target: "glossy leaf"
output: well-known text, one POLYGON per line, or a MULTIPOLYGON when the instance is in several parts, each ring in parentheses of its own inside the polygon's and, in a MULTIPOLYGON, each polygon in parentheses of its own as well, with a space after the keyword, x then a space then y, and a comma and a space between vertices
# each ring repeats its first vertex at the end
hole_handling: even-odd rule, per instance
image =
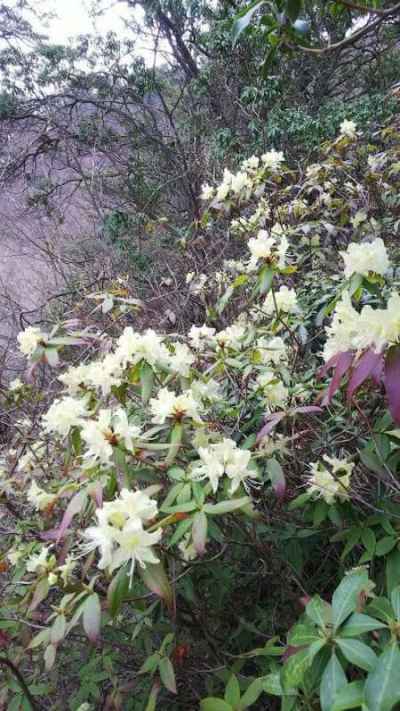
POLYGON ((85 601, 83 605, 83 627, 90 641, 94 642, 99 638, 101 623, 101 609, 99 597, 97 593, 92 593, 85 601))
POLYGON ((162 563, 161 562, 156 564, 151 564, 147 563, 145 569, 138 565, 138 571, 144 583, 148 588, 150 590, 164 600, 170 610, 173 610, 174 606, 174 597, 172 589, 162 563))
POLYGON ((333 704, 337 697, 341 689, 347 685, 347 680, 345 674, 341 665, 337 658, 336 654, 333 651, 331 658, 326 667, 321 679, 320 696, 321 707, 322 711, 331 711, 333 704))
POLYGON ((232 34, 234 43, 236 43, 241 34, 247 29, 251 22, 254 15, 257 11, 265 2, 265 0, 255 0, 255 1, 246 6, 243 10, 236 15, 233 26, 232 30, 232 34))
POLYGON ((346 711, 349 709, 358 708, 362 707, 364 691, 364 681, 354 681, 341 688, 336 697, 331 711, 346 711))
POLYGON ((175 694, 177 693, 174 669, 172 663, 168 657, 163 657, 159 663, 159 668, 160 676, 161 680, 164 685, 170 692, 175 694))
POLYGON ((237 706, 240 700, 240 688, 239 683, 236 676, 233 673, 230 677, 225 689, 224 700, 233 707, 237 706))
POLYGON ((400 701, 400 652, 396 642, 392 642, 385 650, 379 658, 377 663, 372 672, 368 675, 365 686, 365 700, 369 711, 391 711, 395 704, 400 701))
POLYGON ((345 576, 332 596, 332 621, 335 629, 337 629, 351 613, 355 611, 358 605, 360 592, 365 588, 368 581, 368 576, 366 571, 351 573, 345 576))
POLYGON ((371 631, 386 628, 385 624, 365 614, 359 613, 353 613, 348 619, 345 624, 340 628, 340 637, 353 637, 364 634, 371 631))
POLYGON ((368 645, 358 640, 337 638, 337 644, 346 659, 353 664, 367 671, 371 671, 375 666, 377 659, 376 655, 368 645))

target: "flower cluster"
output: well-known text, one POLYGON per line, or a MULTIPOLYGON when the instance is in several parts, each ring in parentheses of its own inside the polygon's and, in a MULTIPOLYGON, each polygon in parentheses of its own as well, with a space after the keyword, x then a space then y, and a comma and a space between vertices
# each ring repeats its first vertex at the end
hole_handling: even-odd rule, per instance
POLYGON ((221 442, 204 447, 200 447, 198 451, 201 462, 195 465, 192 470, 192 476, 194 480, 208 479, 211 483, 212 491, 216 493, 221 479, 225 473, 230 480, 229 495, 234 494, 241 484, 250 478, 255 476, 255 472, 249 469, 249 465, 251 457, 251 453, 247 450, 240 449, 234 441, 225 437, 221 442))
POLYGON ((343 501, 349 498, 350 482, 352 472, 354 467, 353 463, 349 462, 345 459, 341 459, 324 455, 323 460, 326 464, 319 462, 315 462, 309 465, 312 473, 308 480, 308 493, 324 499, 327 504, 332 505, 336 500, 343 501))
POLYGON ((123 489, 119 497, 109 502, 104 503, 103 507, 96 510, 97 525, 87 528, 83 534, 86 542, 83 546, 85 553, 98 549, 100 556, 98 567, 111 572, 126 563, 130 563, 129 574, 132 577, 137 562, 144 569, 148 563, 156 564, 158 560, 152 547, 160 541, 163 531, 159 528, 152 532, 144 530, 144 524, 154 519, 158 511, 156 502, 147 495, 146 491, 131 491, 123 489))

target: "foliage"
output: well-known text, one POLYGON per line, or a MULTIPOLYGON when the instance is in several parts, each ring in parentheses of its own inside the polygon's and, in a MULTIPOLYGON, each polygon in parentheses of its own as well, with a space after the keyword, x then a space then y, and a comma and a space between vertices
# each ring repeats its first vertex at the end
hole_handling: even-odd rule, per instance
POLYGON ((71 318, 48 330, 34 325, 19 333, 19 347, 30 363, 25 379, 12 382, 4 397, 12 416, 14 436, 3 454, 1 493, 8 512, 4 519, 2 568, 8 593, 1 610, 0 657, 14 664, 6 667, 1 690, 3 704, 16 709, 35 705, 66 683, 75 688, 68 702, 70 709, 97 707, 100 697, 115 709, 191 708, 237 710, 281 703, 282 709, 392 709, 399 700, 398 677, 399 596, 398 495, 400 392, 398 383, 400 327, 396 237, 399 227, 400 141, 394 124, 364 137, 352 119, 342 121, 338 137, 323 146, 319 161, 297 171, 285 163, 284 153, 274 150, 246 159, 235 175, 226 169, 221 184, 202 186, 201 239, 211 241, 219 229, 235 254, 215 273, 186 272, 179 288, 200 301, 208 323, 199 322, 180 335, 118 328, 121 318, 135 319, 143 304, 128 297, 122 287, 94 297, 110 328, 89 326, 79 331, 71 318), (60 388, 49 407, 41 395, 41 383, 56 377, 60 388))

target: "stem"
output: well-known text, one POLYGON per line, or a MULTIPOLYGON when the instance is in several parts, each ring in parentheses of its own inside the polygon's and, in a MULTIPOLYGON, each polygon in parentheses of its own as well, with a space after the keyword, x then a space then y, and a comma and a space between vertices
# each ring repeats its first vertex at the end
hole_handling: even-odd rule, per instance
POLYGON ((0 656, 0 665, 4 665, 10 669, 12 673, 15 677, 23 693, 27 699, 33 711, 39 711, 40 707, 36 702, 29 689, 21 673, 17 667, 6 657, 0 656))

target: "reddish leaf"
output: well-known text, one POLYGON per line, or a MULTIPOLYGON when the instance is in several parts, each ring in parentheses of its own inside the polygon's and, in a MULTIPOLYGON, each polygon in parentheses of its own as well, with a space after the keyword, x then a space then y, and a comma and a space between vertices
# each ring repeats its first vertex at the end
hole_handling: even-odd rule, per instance
POLYGON ((341 354, 337 353, 328 360, 319 370, 317 376, 318 379, 322 379, 325 376, 329 369, 335 367, 339 358, 341 354))
POLYGON ((393 346, 388 351, 385 359, 384 372, 384 380, 386 392, 388 399, 389 410, 395 422, 400 424, 400 346, 393 346))
POLYGON ((322 404, 324 406, 328 405, 339 388, 343 377, 350 367, 353 361, 355 353, 348 351, 346 352, 340 353, 339 357, 338 357, 333 377, 330 383, 326 394, 323 399, 322 404))
POLYGON ((74 516, 81 511, 86 502, 87 496, 85 491, 81 491, 73 496, 65 512, 61 523, 58 529, 57 543, 64 537, 65 533, 69 526, 74 516))
POLYGON ((353 370, 347 389, 347 400, 350 402, 354 393, 376 370, 382 360, 382 355, 371 350, 367 350, 362 356, 353 370))
POLYGON ((266 417, 264 425, 258 433, 256 439, 256 443, 259 443, 261 439, 269 434, 272 430, 285 416, 285 412, 280 411, 280 412, 275 413, 266 417))

